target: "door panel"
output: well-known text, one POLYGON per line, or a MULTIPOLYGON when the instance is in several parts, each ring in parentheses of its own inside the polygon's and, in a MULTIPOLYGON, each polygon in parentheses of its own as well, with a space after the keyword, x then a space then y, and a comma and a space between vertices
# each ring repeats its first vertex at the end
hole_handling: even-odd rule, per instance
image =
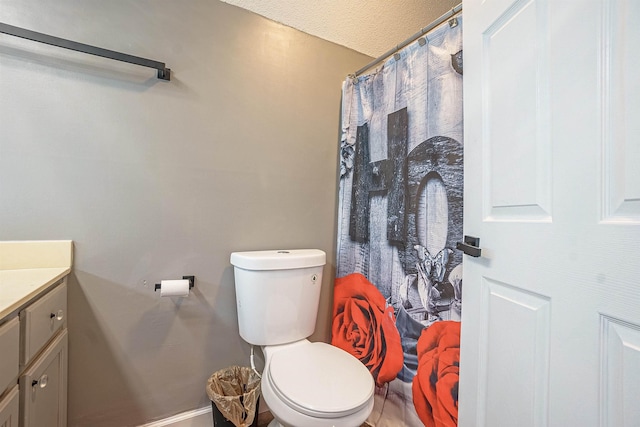
POLYGON ((541 0, 516 2, 503 13, 494 12, 482 34, 482 99, 485 106, 483 110, 482 136, 486 152, 483 158, 488 186, 485 190, 485 216, 497 220, 550 220, 551 201, 550 184, 550 164, 548 106, 549 83, 545 24, 546 2, 541 0))
POLYGON ((602 347, 601 386, 603 390, 603 398, 601 402, 602 426, 607 427, 631 427, 640 425, 640 407, 637 403, 638 396, 640 396, 640 384, 637 375, 640 364, 640 327, 602 315, 602 347))
POLYGON ((465 17, 464 48, 465 193, 464 234, 480 237, 482 258, 465 257, 463 296, 459 425, 496 427, 527 426, 640 426, 640 410, 634 401, 640 393, 640 282, 640 150, 640 79, 636 78, 640 60, 640 3, 630 0, 468 0, 464 2, 465 17))
POLYGON ((636 20, 640 13, 640 3, 633 0, 610 0, 603 3, 601 78, 603 82, 603 122, 604 127, 603 150, 604 155, 603 176, 603 220, 608 222, 629 221, 640 222, 640 145, 637 140, 640 133, 640 110, 638 70, 640 66, 640 56, 633 40, 640 40, 640 29, 636 20))
POLYGON ((514 286, 484 278, 481 285, 482 287, 480 344, 481 354, 491 354, 480 365, 480 382, 484 387, 478 390, 481 408, 502 408, 502 411, 488 411, 479 418, 478 426, 516 425, 523 427, 543 425, 540 418, 546 414, 548 405, 548 360, 550 317, 550 301, 547 297, 535 294, 514 286), (502 347, 504 342, 510 343, 508 347, 501 351, 494 351, 502 347))

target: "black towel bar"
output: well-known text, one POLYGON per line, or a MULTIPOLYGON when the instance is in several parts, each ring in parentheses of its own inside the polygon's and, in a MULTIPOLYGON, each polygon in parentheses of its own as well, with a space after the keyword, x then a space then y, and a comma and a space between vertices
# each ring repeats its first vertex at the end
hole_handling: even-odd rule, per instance
POLYGON ((158 78, 164 80, 170 81, 171 70, 165 66, 165 63, 160 62, 118 52, 97 47, 65 39, 60 38, 14 26, 2 23, 0 23, 0 32, 5 34, 59 47, 119 61, 156 69, 158 78))

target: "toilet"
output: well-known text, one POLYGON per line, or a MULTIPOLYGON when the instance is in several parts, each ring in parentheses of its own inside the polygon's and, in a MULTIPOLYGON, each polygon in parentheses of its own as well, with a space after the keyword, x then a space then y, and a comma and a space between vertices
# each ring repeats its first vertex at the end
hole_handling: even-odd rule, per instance
POLYGON ((262 395, 274 418, 268 427, 359 427, 367 418, 373 409, 374 395, 374 381, 368 369, 355 357, 339 348, 320 342, 310 342, 307 338, 314 332, 321 288, 323 267, 326 261, 326 255, 323 251, 314 249, 240 252, 231 253, 231 262, 234 268, 237 308, 240 336, 251 345, 261 346, 265 359, 265 366, 262 373, 261 388, 262 395))

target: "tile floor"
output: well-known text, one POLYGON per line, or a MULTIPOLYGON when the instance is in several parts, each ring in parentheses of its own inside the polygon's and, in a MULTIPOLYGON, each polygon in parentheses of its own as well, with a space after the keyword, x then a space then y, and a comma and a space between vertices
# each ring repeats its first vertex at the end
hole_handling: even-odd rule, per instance
POLYGON ((266 411, 259 414, 258 419, 258 427, 266 427, 268 424, 273 418, 273 417, 270 412, 266 411))

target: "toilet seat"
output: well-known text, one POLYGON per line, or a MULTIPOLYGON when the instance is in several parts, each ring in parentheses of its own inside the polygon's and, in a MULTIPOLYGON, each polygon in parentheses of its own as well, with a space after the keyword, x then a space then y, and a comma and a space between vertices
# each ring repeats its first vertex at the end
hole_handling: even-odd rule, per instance
POLYGON ((325 343, 313 343, 307 342, 275 352, 270 359, 267 379, 271 384, 275 394, 286 404, 300 413, 317 418, 337 418, 347 416, 360 410, 369 403, 374 391, 374 381, 368 370, 360 361, 343 350, 325 343))

